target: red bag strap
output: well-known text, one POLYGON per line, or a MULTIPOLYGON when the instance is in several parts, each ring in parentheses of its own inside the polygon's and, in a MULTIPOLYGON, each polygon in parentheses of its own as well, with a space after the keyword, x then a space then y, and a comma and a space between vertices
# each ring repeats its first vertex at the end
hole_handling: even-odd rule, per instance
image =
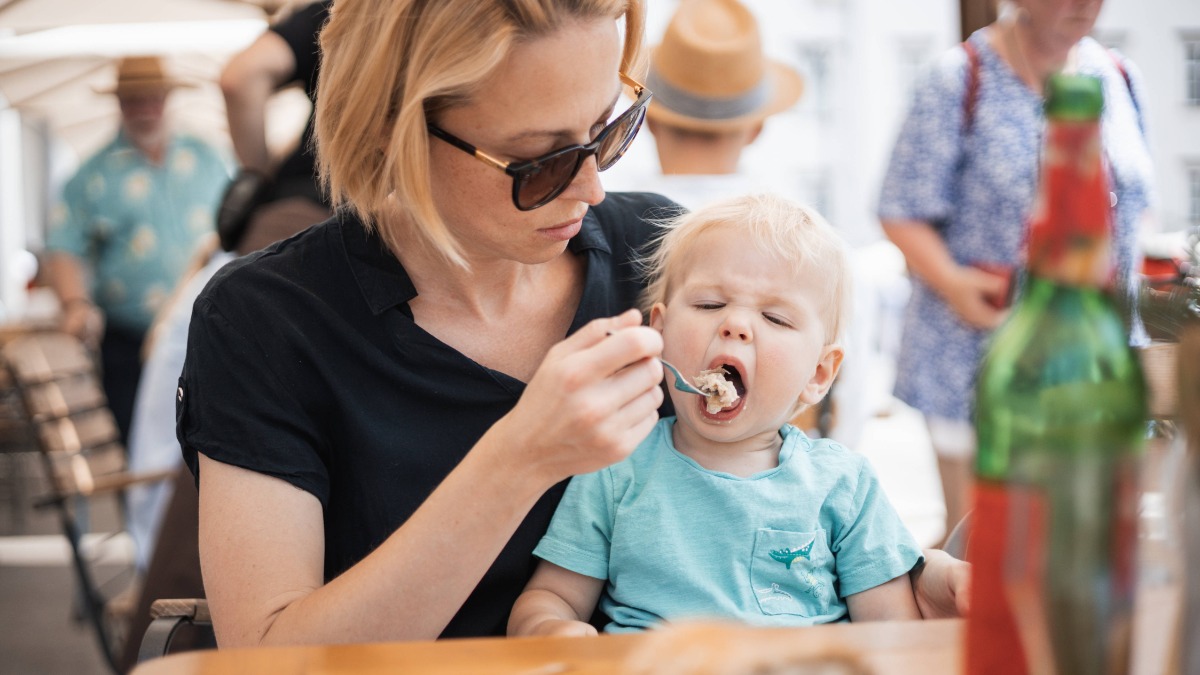
POLYGON ((968 67, 966 87, 963 103, 963 120, 962 129, 964 134, 969 132, 973 124, 973 120, 978 97, 979 83, 980 60, 978 51, 975 46, 968 41, 963 41, 962 47, 967 56, 968 62, 968 67))

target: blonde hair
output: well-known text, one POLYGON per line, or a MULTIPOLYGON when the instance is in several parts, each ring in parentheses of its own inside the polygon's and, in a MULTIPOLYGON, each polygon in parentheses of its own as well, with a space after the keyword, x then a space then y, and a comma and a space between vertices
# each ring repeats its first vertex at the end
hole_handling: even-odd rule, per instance
POLYGON ((754 194, 724 200, 659 223, 663 230, 655 239, 653 252, 639 262, 648 284, 642 296, 642 309, 647 312, 657 303, 666 301, 688 255, 704 233, 722 228, 734 229, 743 234, 745 243, 796 267, 817 267, 822 287, 814 290, 825 294, 823 319, 826 323, 826 343, 830 344, 841 339, 849 300, 850 286, 849 267, 842 239, 819 213, 808 207, 773 194, 754 194))
MULTIPOLYGON (((371 230, 393 192, 402 211, 433 248, 458 264, 464 264, 458 243, 435 207, 428 163, 429 140, 426 125, 429 114, 466 101, 503 60, 515 44, 550 34, 571 21, 624 17, 624 46, 620 69, 632 75, 639 72, 644 21, 644 0, 337 0, 319 40, 322 54, 316 107, 315 132, 317 164, 321 180, 336 206, 350 206, 371 230)), ((381 228, 384 241, 396 251, 400 233, 381 228)))

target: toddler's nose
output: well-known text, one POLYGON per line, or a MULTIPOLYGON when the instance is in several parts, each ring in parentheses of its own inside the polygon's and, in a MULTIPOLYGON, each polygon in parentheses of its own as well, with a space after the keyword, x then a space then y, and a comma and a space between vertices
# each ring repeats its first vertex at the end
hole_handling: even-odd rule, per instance
POLYGON ((740 318, 736 313, 727 318, 720 328, 720 334, 723 339, 737 340, 744 342, 748 342, 752 340, 752 333, 748 323, 740 318))

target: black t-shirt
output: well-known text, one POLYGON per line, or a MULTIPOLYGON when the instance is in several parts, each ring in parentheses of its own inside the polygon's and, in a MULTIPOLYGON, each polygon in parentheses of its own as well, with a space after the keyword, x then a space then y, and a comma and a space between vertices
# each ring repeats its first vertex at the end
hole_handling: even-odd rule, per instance
MULTIPOLYGON (((316 2, 301 8, 269 29, 282 37, 292 51, 296 67, 288 84, 300 83, 309 99, 315 103, 319 66, 319 51, 318 38, 319 32, 328 18, 332 0, 316 2)), ((275 176, 276 188, 275 198, 295 196, 304 196, 328 206, 317 183, 312 142, 314 117, 310 114, 298 146, 281 164, 275 176)))
MULTIPOLYGON (((488 428, 515 405, 526 383, 478 364, 424 331, 413 321, 408 303, 417 293, 400 262, 352 216, 344 214, 222 268, 195 303, 179 394, 178 431, 185 459, 199 480, 197 454, 279 478, 315 495, 324 507, 326 581, 330 580, 365 557, 401 525, 454 468, 488 428)), ((586 282, 570 332, 593 319, 614 315, 635 306, 643 284, 632 262, 643 250, 654 228, 644 219, 671 216, 679 207, 657 195, 615 193, 587 213, 580 233, 569 242, 569 252, 586 259, 586 282)), ((442 636, 503 635, 509 611, 537 563, 530 553, 543 534, 565 486, 564 482, 542 496, 442 636)), ((462 555, 473 555, 471 542, 461 542, 462 555)))

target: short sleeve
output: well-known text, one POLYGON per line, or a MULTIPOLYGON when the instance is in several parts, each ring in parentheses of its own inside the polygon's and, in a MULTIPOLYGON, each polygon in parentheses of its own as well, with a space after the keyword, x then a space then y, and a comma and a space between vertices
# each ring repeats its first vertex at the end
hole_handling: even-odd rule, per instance
MULTIPOLYGON (((65 185, 59 200, 52 209, 47 230, 45 244, 47 249, 69 253, 83 259, 89 256, 91 238, 86 195, 85 174, 79 173, 65 185)), ((103 189, 102 185, 91 185, 93 190, 103 189)))
POLYGON ((963 102, 966 93, 967 63, 964 50, 958 48, 948 53, 916 79, 909 112, 902 125, 891 155, 882 185, 878 216, 884 220, 913 220, 936 223, 946 220, 954 209, 955 177, 962 146, 963 102))
POLYGON ((279 478, 314 495, 326 507, 329 495, 329 477, 319 433, 312 417, 293 395, 291 390, 269 366, 270 362, 262 346, 247 338, 245 332, 218 311, 209 299, 203 296, 195 304, 188 339, 188 349, 176 396, 177 434, 185 460, 199 480, 198 452, 218 461, 279 478))
POLYGON ((856 485, 840 527, 832 535, 831 549, 835 556, 842 597, 864 591, 908 573, 922 558, 920 548, 888 500, 869 462, 861 457, 856 485))
POLYGON ((594 473, 575 476, 570 482, 545 535, 533 552, 535 556, 582 575, 599 579, 608 579, 614 508, 611 469, 604 469, 594 473))

